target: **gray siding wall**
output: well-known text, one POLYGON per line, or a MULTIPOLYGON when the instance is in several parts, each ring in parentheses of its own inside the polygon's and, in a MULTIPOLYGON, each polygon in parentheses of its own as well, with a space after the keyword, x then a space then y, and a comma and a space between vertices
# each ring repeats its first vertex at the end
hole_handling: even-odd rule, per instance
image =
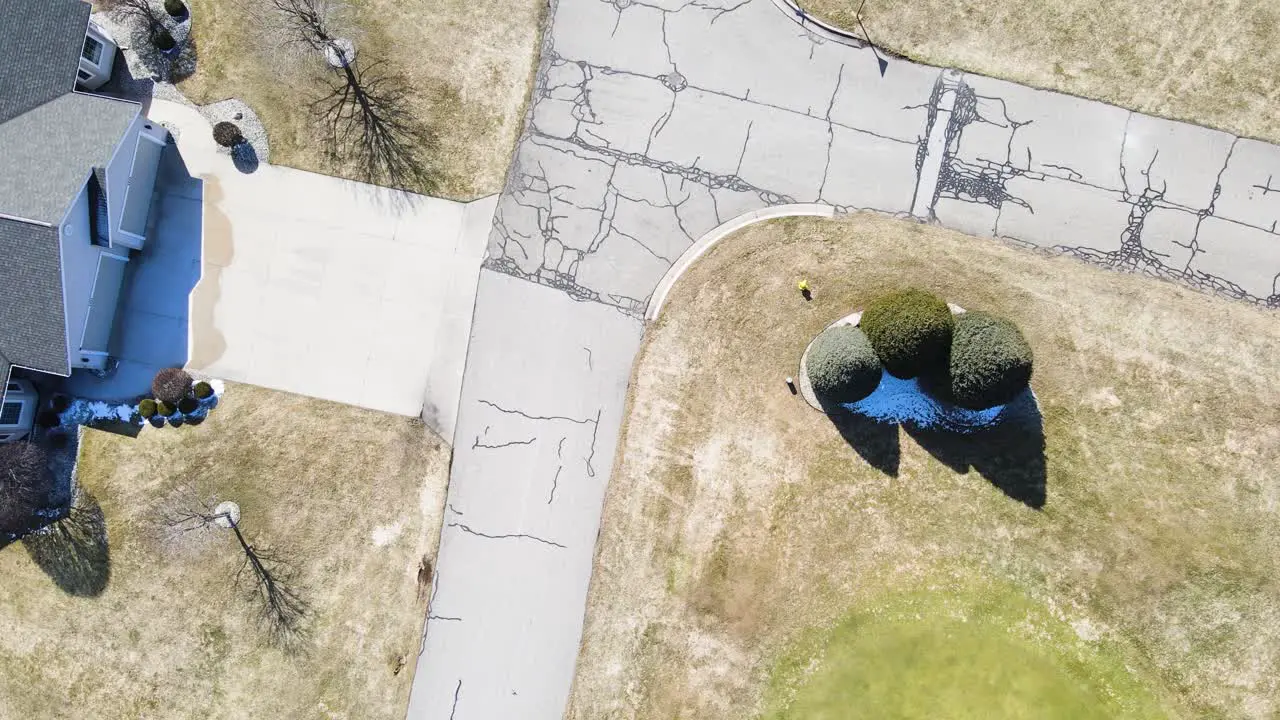
POLYGON ((141 125, 148 121, 140 112, 123 137, 106 169, 106 188, 111 225, 110 231, 112 244, 122 243, 131 247, 138 244, 136 240, 122 238, 120 231, 120 221, 123 216, 124 203, 138 139, 138 133, 141 125))
POLYGON ((92 244, 89 229, 89 206, 87 189, 83 187, 62 222, 60 232, 60 248, 69 358, 73 368, 77 365, 76 361, 87 318, 90 296, 102 248, 92 244))

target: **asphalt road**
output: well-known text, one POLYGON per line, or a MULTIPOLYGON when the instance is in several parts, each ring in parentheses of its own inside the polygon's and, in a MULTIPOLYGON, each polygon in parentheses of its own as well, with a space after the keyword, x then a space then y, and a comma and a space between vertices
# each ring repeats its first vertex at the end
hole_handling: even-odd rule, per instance
POLYGON ((497 210, 479 287, 455 440, 455 457, 433 599, 409 711, 412 720, 555 720, 562 717, 571 687, 601 510, 644 310, 659 279, 702 234, 745 213, 780 204, 824 203, 842 210, 871 209, 1068 254, 1103 265, 1164 278, 1260 305, 1280 307, 1280 147, 1192 125, 1176 123, 1073 97, 891 59, 882 77, 873 53, 807 27, 771 0, 558 0, 553 2, 528 122, 497 210))

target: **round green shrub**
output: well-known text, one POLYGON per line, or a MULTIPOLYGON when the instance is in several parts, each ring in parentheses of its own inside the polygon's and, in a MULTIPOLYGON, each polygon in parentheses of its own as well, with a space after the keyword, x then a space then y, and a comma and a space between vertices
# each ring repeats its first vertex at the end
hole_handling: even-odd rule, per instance
POLYGON ((197 399, 202 400, 209 398, 214 394, 213 388, 208 382, 200 381, 195 384, 193 390, 194 394, 197 399))
POLYGON ((36 424, 42 427, 47 428, 55 427, 61 424, 61 418, 59 413, 51 409, 46 409, 36 414, 36 424))
POLYGON ((162 400, 156 402, 156 412, 158 416, 169 417, 175 415, 177 410, 174 406, 162 400))
POLYGON ((961 314, 956 318, 950 356, 947 386, 952 401, 961 406, 973 409, 983 409, 1007 403, 1028 386, 1032 374, 1033 356, 1031 347, 1014 323, 1006 319, 983 312, 974 311, 961 314))
POLYGON ((824 405, 830 403, 850 403, 859 401, 875 390, 882 376, 881 363, 863 331, 852 325, 840 325, 826 329, 813 341, 806 358, 806 368, 809 380, 816 396, 824 405))
POLYGON ((238 126, 231 122, 223 121, 215 124, 213 128, 213 136, 217 144, 224 147, 233 147, 241 143, 244 139, 241 131, 238 126))
POLYGON ((177 409, 184 414, 194 412, 198 409, 199 405, 197 400, 192 397, 184 397, 177 405, 177 409))
POLYGON ((167 14, 175 18, 183 18, 187 13, 187 6, 180 0, 164 0, 164 8, 167 14))
POLYGON ((870 304, 861 317, 860 326, 886 370, 897 377, 906 379, 946 368, 954 324, 954 319, 945 301, 928 292, 916 289, 908 289, 885 295, 870 304))
POLYGON ((140 401, 138 405, 138 414, 144 419, 149 419, 157 413, 157 404, 155 400, 148 398, 140 401))
POLYGON ((171 405, 175 405, 190 393, 193 381, 190 375, 184 370, 180 368, 164 368, 157 372, 152 383, 152 392, 156 399, 171 405))
POLYGON ((54 412, 61 413, 66 411, 70 405, 70 398, 64 394, 59 393, 54 395, 51 401, 51 408, 54 412))
POLYGON ((176 41, 168 30, 161 29, 152 36, 152 42, 156 49, 166 52, 172 50, 176 45, 176 41))

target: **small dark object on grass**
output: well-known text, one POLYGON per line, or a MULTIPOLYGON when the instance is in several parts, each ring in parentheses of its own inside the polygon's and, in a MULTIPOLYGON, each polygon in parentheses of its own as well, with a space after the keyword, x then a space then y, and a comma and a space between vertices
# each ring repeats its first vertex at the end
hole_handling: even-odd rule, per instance
POLYGON ((176 46, 176 42, 172 35, 166 30, 161 29, 152 36, 152 43, 159 51, 166 52, 173 50, 176 46))
POLYGON ((792 395, 796 395, 798 391, 796 386, 792 377, 787 377, 785 381, 787 386, 790 391, 792 395))
POLYGON ((61 413, 66 411, 70 405, 70 401, 69 397, 60 393, 54 395, 51 401, 51 407, 54 412, 61 413))
POLYGON ((155 400, 148 398, 140 401, 138 405, 138 411, 140 416, 144 419, 150 419, 157 413, 157 404, 155 400))
POLYGON ((152 391, 158 401, 162 401, 170 406, 175 405, 188 395, 192 388, 192 378, 188 373, 180 368, 166 368, 157 372, 152 384, 152 391))
POLYGON ((199 406, 198 401, 192 397, 184 397, 177 405, 177 409, 183 414, 195 412, 199 406))
POLYGON ((164 0, 164 7, 166 12, 172 17, 177 18, 181 18, 187 15, 188 9, 182 0, 164 0))
POLYGON ((223 121, 214 125, 213 132, 213 136, 217 144, 221 146, 230 148, 240 144, 244 141, 243 135, 238 126, 231 122, 223 121))
POLYGON ((52 410, 45 410, 38 413, 36 421, 41 427, 50 428, 57 426, 61 424, 60 414, 52 410))
POLYGON ((205 400, 214 394, 213 388, 208 382, 200 381, 195 384, 193 389, 194 395, 198 400, 205 400))

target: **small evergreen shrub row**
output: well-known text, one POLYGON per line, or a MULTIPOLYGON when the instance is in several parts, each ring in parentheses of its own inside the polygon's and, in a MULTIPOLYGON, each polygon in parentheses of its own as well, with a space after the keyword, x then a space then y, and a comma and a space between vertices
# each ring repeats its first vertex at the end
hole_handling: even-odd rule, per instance
POLYGON ((874 391, 881 379, 881 367, 900 379, 918 378, 932 393, 967 409, 980 410, 1008 403, 1029 386, 1033 365, 1032 348, 1012 321, 976 310, 953 316, 944 300, 917 288, 888 294, 871 303, 862 315, 859 327, 839 326, 827 329, 814 340, 806 357, 806 367, 811 385, 820 402, 843 404, 858 402, 874 391))

